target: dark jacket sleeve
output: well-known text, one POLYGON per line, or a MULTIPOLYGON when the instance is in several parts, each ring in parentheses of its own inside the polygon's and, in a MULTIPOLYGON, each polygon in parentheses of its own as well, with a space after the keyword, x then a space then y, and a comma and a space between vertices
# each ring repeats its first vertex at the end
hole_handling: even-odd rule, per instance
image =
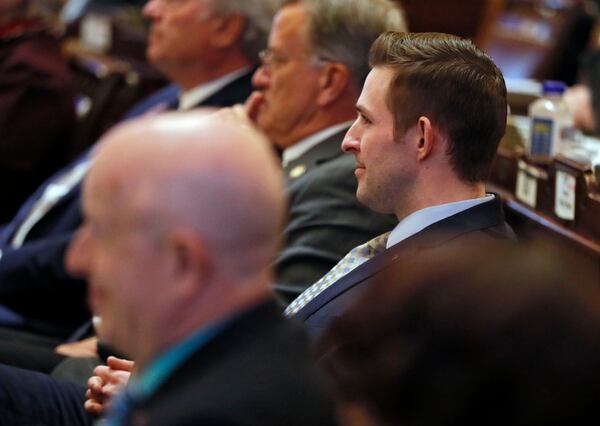
POLYGON ((85 281, 73 277, 65 270, 64 255, 73 233, 66 233, 24 244, 20 249, 8 249, 4 251, 0 263, 0 303, 28 318, 28 327, 35 331, 67 336, 90 316, 86 303, 86 288, 85 281))

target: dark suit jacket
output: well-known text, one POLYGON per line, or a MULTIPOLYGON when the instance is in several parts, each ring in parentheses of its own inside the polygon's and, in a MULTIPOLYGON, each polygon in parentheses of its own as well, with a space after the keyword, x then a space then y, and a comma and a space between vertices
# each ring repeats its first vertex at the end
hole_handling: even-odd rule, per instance
MULTIPOLYGON (((24 328, 43 333, 65 336, 90 317, 85 302, 86 288, 84 282, 74 278, 67 273, 64 266, 64 255, 73 233, 81 223, 82 219, 80 207, 80 187, 78 184, 56 204, 30 231, 23 246, 17 249, 3 247, 3 255, 0 259, 0 303, 27 317, 27 323, 24 328)), ((202 106, 227 106, 244 101, 252 91, 250 71, 201 103, 202 106)), ((175 108, 179 92, 176 85, 170 85, 133 108, 124 118, 132 118, 161 104, 175 108)))
POLYGON ((66 163, 75 116, 70 74, 67 64, 60 50, 60 40, 53 36, 37 21, 18 21, 23 23, 13 31, 3 32, 12 25, 0 26, 0 191, 2 198, 0 205, 0 223, 10 220, 22 202, 49 176, 66 163))
POLYGON ((280 312, 272 302, 252 309, 239 317, 223 331, 202 347, 175 372, 157 391, 150 399, 134 410, 130 418, 130 425, 174 426, 195 425, 218 426, 232 425, 264 426, 325 425, 334 424, 330 407, 320 388, 314 367, 308 356, 304 331, 282 318, 280 312))
POLYGON ((289 222, 285 231, 285 243, 276 263, 276 291, 288 303, 328 271, 352 248, 376 236, 392 229, 398 221, 392 216, 378 214, 361 205, 356 198, 357 181, 354 175, 355 161, 354 156, 345 154, 340 150, 345 131, 334 135, 311 149, 296 160, 289 163, 284 170, 288 180, 288 192, 290 197, 289 222))
POLYGON ((496 196, 494 200, 489 201, 466 210, 431 225, 423 230, 393 246, 361 265, 333 284, 305 306, 295 315, 295 319, 303 321, 309 331, 310 337, 316 338, 321 334, 334 317, 338 316, 359 298, 371 281, 375 279, 377 275, 400 259, 409 259, 416 256, 425 251, 433 250, 439 247, 447 247, 450 243, 458 249, 467 245, 491 239, 514 239, 514 235, 511 229, 504 221, 501 200, 496 196))

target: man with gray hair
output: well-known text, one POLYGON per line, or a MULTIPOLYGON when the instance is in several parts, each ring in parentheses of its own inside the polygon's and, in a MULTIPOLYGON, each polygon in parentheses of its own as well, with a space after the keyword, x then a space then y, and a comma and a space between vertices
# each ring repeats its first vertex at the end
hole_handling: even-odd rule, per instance
POLYGON ((354 106, 368 71, 368 52, 370 46, 380 33, 389 30, 406 31, 406 26, 398 4, 389 0, 302 0, 289 2, 275 15, 267 49, 261 53, 262 66, 254 73, 253 82, 256 89, 246 104, 245 112, 282 152, 284 171, 287 176, 290 199, 290 221, 286 229, 284 248, 276 261, 276 290, 285 301, 291 300, 328 270, 354 246, 392 228, 396 221, 390 216, 377 214, 358 203, 355 195, 354 160, 341 152, 340 144, 355 115, 354 106))
MULTIPOLYGON (((269 39, 269 48, 261 53, 262 67, 255 73, 253 82, 258 89, 247 104, 246 113, 282 152, 284 169, 288 178, 288 191, 290 195, 290 221, 286 229, 284 248, 276 260, 276 287, 286 299, 292 298, 324 273, 353 246, 393 227, 393 218, 373 213, 358 203, 355 196, 354 161, 341 153, 340 146, 343 135, 355 116, 354 106, 367 71, 367 54, 369 46, 381 32, 389 29, 406 30, 402 14, 396 3, 388 0, 295 1, 282 8, 274 21, 274 27, 269 39), (355 45, 356 49, 348 49, 348 44, 355 45)), ((88 402, 97 413, 104 408, 93 405, 98 397, 100 405, 108 400, 115 388, 108 375, 124 365, 112 364, 109 358, 109 367, 101 367, 88 402)))
MULTIPOLYGON (((262 65, 254 74, 253 83, 257 87, 244 108, 233 109, 245 118, 250 118, 282 152, 289 197, 289 220, 284 233, 285 241, 275 263, 275 290, 284 301, 293 298, 332 267, 351 247, 393 227, 395 222, 392 217, 373 213, 356 200, 355 162, 351 157, 343 155, 340 146, 344 135, 355 115, 354 106, 364 80, 369 71, 368 60, 369 47, 379 34, 389 28, 405 29, 402 13, 396 4, 388 0, 302 0, 289 2, 279 10, 274 19, 267 49, 261 52, 262 65), (349 49, 348 44, 355 45, 357 49, 349 49), (365 55, 360 62, 355 56, 365 55)), ((120 382, 126 380, 128 364, 109 357, 109 365, 97 367, 88 394, 87 409, 100 413, 104 408, 103 403, 111 397, 120 382)))
POLYGON ((266 139, 252 128, 211 115, 185 114, 146 119, 119 128, 108 136, 84 185, 83 206, 85 220, 69 248, 66 267, 89 280, 92 307, 102 318, 99 335, 136 360, 136 370, 128 386, 109 409, 108 423, 133 424, 142 416, 146 425, 213 424, 292 425, 331 424, 330 414, 316 383, 302 335, 282 318, 270 294, 272 260, 279 246, 285 208, 284 187, 277 162, 266 139))
MULTIPOLYGON (((322 393, 306 347, 306 337, 299 326, 285 320, 271 296, 272 260, 278 248, 285 216, 285 189, 279 166, 268 141, 254 129, 216 114, 202 115, 196 112, 149 117, 123 124, 107 135, 83 185, 84 223, 75 236, 67 253, 67 269, 89 280, 91 307, 102 319, 98 335, 135 359, 137 365, 127 388, 108 406, 107 425, 149 424, 166 426, 200 424, 255 425, 333 425, 331 410, 322 393)), ((4 376, 0 388, 0 424, 89 424, 91 419, 81 416, 83 392, 78 406, 66 401, 77 390, 64 394, 65 385, 43 376, 15 369, 4 376), (34 386, 23 386, 17 378, 34 386)))
MULTIPOLYGON (((18 343, 6 343, 4 336, 0 345, 0 360, 47 372, 57 361, 52 348, 90 316, 85 304, 85 283, 72 277, 64 268, 64 252, 73 232, 81 222, 79 185, 93 158, 93 149, 54 176, 39 188, 11 222, 0 228, 0 323, 54 337, 50 341, 46 339, 33 347, 51 348, 47 357, 29 356, 31 345, 22 345, 22 336, 10 330, 10 339, 18 343), (15 357, 15 350, 21 356, 15 357)), ((246 0, 242 1, 198 0, 182 0, 178 1, 150 0, 144 8, 144 14, 151 22, 147 52, 148 60, 167 75, 173 83, 133 108, 124 118, 175 108, 185 110, 201 105, 219 107, 243 102, 251 92, 251 69, 257 61, 257 52, 265 45, 271 18, 280 0, 246 0)), ((66 354, 74 354, 64 346, 61 351, 66 354)))

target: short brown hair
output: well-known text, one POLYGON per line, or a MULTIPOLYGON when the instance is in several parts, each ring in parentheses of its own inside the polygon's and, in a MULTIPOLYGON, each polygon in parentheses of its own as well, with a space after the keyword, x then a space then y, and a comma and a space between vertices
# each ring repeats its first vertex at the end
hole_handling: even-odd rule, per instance
POLYGON ((369 62, 370 67, 388 67, 395 71, 388 95, 388 106, 395 118, 395 132, 400 134, 416 123, 421 115, 429 117, 435 127, 448 137, 448 156, 460 179, 469 182, 480 182, 486 179, 500 140, 505 132, 507 108, 505 83, 501 72, 489 56, 466 39, 441 33, 403 33, 390 31, 380 35, 371 48, 369 62))

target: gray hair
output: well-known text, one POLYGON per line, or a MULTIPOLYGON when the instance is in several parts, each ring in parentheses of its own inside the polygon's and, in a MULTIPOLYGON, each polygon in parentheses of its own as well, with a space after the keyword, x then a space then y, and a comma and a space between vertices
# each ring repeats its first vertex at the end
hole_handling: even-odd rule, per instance
POLYGON ((247 21, 242 40, 242 47, 247 58, 254 62, 258 62, 258 53, 266 47, 272 20, 274 15, 284 2, 284 0, 211 0, 212 4, 218 12, 225 15, 232 14, 239 14, 244 16, 247 21))
POLYGON ((341 62, 349 68, 357 88, 361 88, 370 69, 368 64, 369 50, 372 44, 381 33, 392 30, 403 32, 407 31, 407 27, 403 12, 398 1, 386 0, 300 0, 307 8, 311 16, 309 36, 316 55, 325 59, 341 62))

